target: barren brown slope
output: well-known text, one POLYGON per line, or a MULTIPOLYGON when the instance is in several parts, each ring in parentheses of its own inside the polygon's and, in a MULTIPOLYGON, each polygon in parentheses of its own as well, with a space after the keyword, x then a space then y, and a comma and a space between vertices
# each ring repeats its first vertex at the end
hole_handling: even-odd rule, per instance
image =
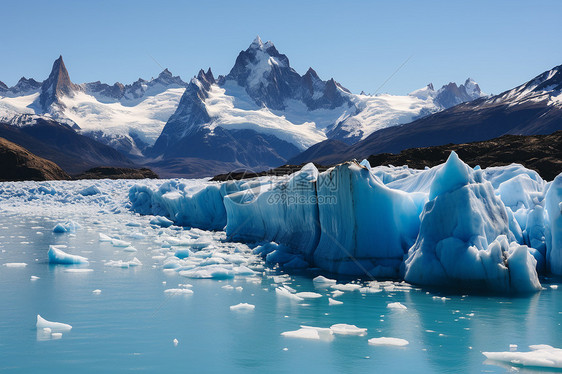
POLYGON ((14 181, 33 180, 37 181, 46 180, 67 180, 71 179, 69 175, 64 172, 59 166, 52 162, 37 156, 28 151, 24 148, 3 138, 0 138, 0 181, 14 181))

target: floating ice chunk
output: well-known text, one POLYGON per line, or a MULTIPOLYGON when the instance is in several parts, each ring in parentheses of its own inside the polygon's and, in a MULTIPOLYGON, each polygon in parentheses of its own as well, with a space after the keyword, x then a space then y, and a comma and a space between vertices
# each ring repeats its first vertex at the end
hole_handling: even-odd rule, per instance
POLYGON ((34 281, 39 279, 41 278, 37 276, 33 276, 33 274, 30 278, 31 281, 34 281))
POLYGON ((327 328, 323 328, 308 326, 302 326, 299 330, 283 332, 281 335, 286 337, 295 338, 315 340, 320 340, 329 341, 333 340, 333 333, 331 329, 327 328))
POLYGON ((111 239, 111 242, 114 247, 127 247, 131 246, 131 243, 123 240, 117 239, 111 239))
POLYGON ((99 241, 102 242, 111 242, 113 239, 107 235, 102 233, 99 233, 99 241))
POLYGON ((74 255, 69 254, 63 251, 61 248, 65 248, 67 246, 59 245, 50 245, 48 253, 49 263, 56 264, 88 264, 88 259, 85 257, 74 255))
POLYGON ((58 322, 54 322, 48 321, 43 318, 39 315, 37 315, 37 320, 36 325, 37 329, 43 329, 48 328, 52 331, 60 332, 61 331, 68 331, 72 329, 72 326, 68 324, 58 322))
POLYGON ((51 335, 52 338, 55 339, 61 339, 63 335, 62 333, 58 332, 52 332, 51 335))
POLYGON ((174 338, 173 340, 173 344, 174 346, 178 346, 179 342, 177 338, 174 338))
POLYGON ((347 284, 337 284, 331 285, 331 288, 336 290, 343 291, 355 291, 360 289, 362 285, 349 283, 347 284))
POLYGON ((250 304, 246 303, 239 303, 239 304, 231 306, 230 305, 230 310, 235 311, 251 311, 255 309, 255 305, 250 304))
POLYGON ((13 268, 22 268, 27 266, 27 263, 4 263, 3 266, 13 268))
POLYGON ((194 291, 188 288, 170 288, 172 289, 167 289, 163 291, 168 294, 179 295, 190 295, 194 293, 194 291))
POLYGON ((85 188, 79 191, 79 195, 80 194, 84 196, 90 196, 94 195, 99 194, 101 193, 100 189, 95 185, 91 185, 91 186, 85 188))
POLYGON ((136 248, 132 246, 127 246, 129 247, 125 247, 123 250, 123 251, 128 252, 137 252, 137 249, 136 248))
POLYGON ((285 297, 295 301, 303 301, 304 299, 291 292, 287 287, 280 287, 276 288, 276 294, 279 296, 285 297))
POLYGON ((342 303, 344 302, 336 300, 332 298, 328 298, 329 304, 331 306, 344 304, 342 303))
POLYGON ((102 291, 100 289, 96 289, 91 292, 96 295, 102 294, 101 293, 102 291))
POLYGON ((406 310, 407 308, 407 307, 399 302, 392 302, 387 305, 387 308, 397 310, 406 310))
POLYGON ((56 233, 73 233, 78 229, 81 227, 78 223, 69 220, 63 223, 59 223, 53 228, 53 232, 56 233))
POLYGON ((117 260, 112 260, 105 263, 105 266, 122 268, 126 268, 138 266, 141 266, 142 264, 135 256, 133 259, 129 261, 117 260))
POLYGON ((235 274, 231 267, 218 265, 210 265, 188 270, 183 270, 179 272, 180 275, 187 278, 198 279, 229 279, 234 278, 235 274))
POLYGON ((518 346, 517 344, 510 344, 509 347, 510 351, 512 351, 512 352, 517 350, 518 346))
POLYGON ((550 288, 556 290, 554 289, 558 289, 559 286, 557 285, 550 285, 550 288))
POLYGON ((360 328, 355 325, 345 324, 335 324, 330 327, 330 329, 334 334, 345 335, 357 335, 362 336, 366 335, 367 329, 368 328, 360 328))
POLYGON ((87 273, 92 272, 95 270, 88 268, 67 268, 69 269, 65 269, 64 272, 71 273, 87 273))
POLYGON ((314 340, 320 340, 320 335, 319 333, 316 329, 302 328, 301 329, 292 331, 287 331, 280 334, 283 336, 293 338, 307 339, 314 340))
POLYGON ((338 297, 344 294, 344 292, 339 290, 334 290, 336 291, 332 291, 332 297, 338 297))
POLYGON ((338 282, 336 280, 330 279, 320 275, 314 278, 313 281, 315 285, 325 286, 330 285, 334 285, 338 282))
POLYGON ((504 362, 514 366, 542 368, 551 368, 562 369, 562 350, 548 345, 532 345, 528 347, 532 350, 529 352, 482 352, 489 360, 499 362, 504 362))
POLYGON ((227 285, 223 286, 220 288, 228 290, 232 290, 235 288, 231 285, 227 285))
POLYGON ((368 344, 370 345, 379 346, 396 346, 400 347, 408 345, 409 343, 407 340, 399 338, 387 337, 381 337, 379 338, 372 338, 368 340, 368 344))
POLYGON ((174 222, 165 217, 161 216, 155 216, 150 222, 150 224, 160 226, 166 228, 171 226, 174 222))
POLYGON ((315 292, 299 292, 295 294, 298 297, 305 299, 310 299, 321 298, 322 296, 323 295, 315 292))

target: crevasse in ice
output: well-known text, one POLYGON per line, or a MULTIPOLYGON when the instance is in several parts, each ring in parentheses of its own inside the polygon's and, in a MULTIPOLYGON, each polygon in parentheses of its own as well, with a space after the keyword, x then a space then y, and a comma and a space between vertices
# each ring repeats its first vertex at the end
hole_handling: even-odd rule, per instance
POLYGON ((138 213, 166 216, 176 224, 214 230, 225 230, 231 240, 261 243, 254 251, 286 268, 319 267, 332 273, 403 278, 412 283, 434 286, 452 285, 469 289, 484 289, 502 292, 528 292, 540 289, 537 273, 547 271, 562 275, 562 220, 561 215, 562 175, 547 183, 535 172, 516 164, 509 166, 471 169, 453 151, 446 163, 426 170, 416 170, 405 167, 370 167, 366 161, 340 164, 320 174, 311 163, 289 177, 265 177, 207 185, 195 191, 176 180, 165 182, 157 189, 139 185, 132 187, 129 192, 132 209, 138 213))

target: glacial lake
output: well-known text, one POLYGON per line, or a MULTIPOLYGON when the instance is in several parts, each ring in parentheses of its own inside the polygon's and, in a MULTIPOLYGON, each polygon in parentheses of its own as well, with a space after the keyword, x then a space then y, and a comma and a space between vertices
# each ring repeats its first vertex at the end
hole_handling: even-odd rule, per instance
POLYGON ((330 290, 313 286, 312 278, 319 273, 313 272, 291 275, 288 284, 299 292, 306 291, 321 293, 324 297, 298 302, 276 295, 275 275, 282 274, 272 270, 253 277, 237 277, 229 280, 187 279, 172 271, 164 271, 153 258, 155 245, 150 236, 132 241, 137 250, 134 254, 144 265, 130 268, 105 267, 103 260, 132 257, 121 249, 98 240, 99 232, 114 233, 132 232, 140 228, 124 225, 138 217, 124 211, 111 217, 111 226, 102 224, 109 215, 76 213, 70 217, 57 213, 48 216, 26 213, 3 212, 0 218, 0 264, 27 262, 25 267, 0 266, 0 371, 37 373, 162 372, 174 373, 193 372, 259 372, 276 373, 299 372, 347 373, 384 372, 446 373, 469 372, 507 372, 510 367, 486 364, 482 351, 508 351, 510 344, 517 344, 520 351, 527 351, 530 344, 545 344, 562 347, 562 289, 550 288, 557 280, 543 280, 544 290, 532 296, 516 298, 440 294, 416 288, 394 291, 390 288, 376 293, 345 292, 336 298, 344 304, 329 306, 327 296, 330 290), (331 341, 314 341, 282 336, 281 332, 298 330, 300 325, 327 327, 337 323, 345 323, 368 329, 365 336, 336 335, 331 341), (65 244, 71 252, 89 257, 91 272, 67 272, 68 266, 47 264, 47 250, 51 244, 65 244), (49 320, 72 324, 73 328, 59 339, 42 339, 35 326, 37 313, 49 320), (382 336, 406 339, 410 345, 400 347, 368 345, 368 339, 382 336), (73 234, 55 234, 52 229, 63 218, 70 218, 83 226, 73 234), (188 282, 194 294, 172 294, 163 291, 188 282), (254 311, 232 311, 229 307, 243 302, 255 305, 254 311), (401 302, 407 310, 387 309, 389 302, 401 302))

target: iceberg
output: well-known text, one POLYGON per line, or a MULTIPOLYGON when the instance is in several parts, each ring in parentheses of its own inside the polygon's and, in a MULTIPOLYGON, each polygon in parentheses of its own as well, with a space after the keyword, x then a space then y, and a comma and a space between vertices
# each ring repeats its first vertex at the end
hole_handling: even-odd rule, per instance
POLYGON ((461 161, 453 151, 446 163, 436 174, 430 189, 430 199, 425 205, 421 217, 420 228, 416 242, 410 249, 404 265, 404 278, 407 282, 429 286, 443 286, 453 284, 458 288, 473 290, 492 290, 498 292, 528 292, 537 291, 541 288, 536 270, 536 260, 525 246, 518 244, 509 228, 508 214, 503 203, 495 194, 491 183, 484 180, 480 171, 474 171, 461 161))
POLYGON ((48 255, 49 263, 56 264, 63 264, 67 265, 72 264, 88 264, 88 259, 84 257, 76 255, 72 255, 65 252, 61 249, 67 247, 63 245, 50 245, 49 248, 48 255))
POLYGON ((36 328, 41 330, 46 329, 50 329, 49 331, 57 332, 61 332, 68 331, 72 329, 72 326, 64 323, 47 321, 47 320, 43 318, 38 314, 37 317, 36 328))
MULTIPOLYGON (((176 225, 211 230, 226 230, 227 241, 255 243, 254 254, 264 257, 267 263, 285 269, 319 268, 329 274, 404 280, 421 286, 444 287, 453 286, 471 291, 483 290, 502 293, 534 292, 541 289, 537 274, 549 271, 555 274, 562 274, 562 220, 561 215, 562 175, 547 184, 536 172, 515 164, 503 167, 470 168, 453 152, 444 164, 422 170, 415 170, 405 167, 372 167, 366 162, 346 162, 319 173, 314 164, 307 164, 298 172, 282 177, 264 177, 220 183, 172 180, 164 182, 158 187, 135 185, 128 192, 133 212, 158 216, 152 220, 165 218, 176 225)), ((342 291, 381 292, 381 287, 362 287, 354 284, 340 285, 325 277, 316 277, 313 283, 318 287, 330 287, 342 291)), ((167 247, 187 244, 193 252, 176 249, 177 258, 190 258, 198 253, 192 238, 185 240, 168 241, 167 247)), ((205 268, 180 269, 181 273, 199 277, 212 277, 205 268)), ((280 296, 303 299, 291 292, 282 288, 275 290, 280 296)), ((399 286, 389 285, 383 289, 403 290, 399 286)), ((214 259, 204 264, 223 266, 214 259)))

